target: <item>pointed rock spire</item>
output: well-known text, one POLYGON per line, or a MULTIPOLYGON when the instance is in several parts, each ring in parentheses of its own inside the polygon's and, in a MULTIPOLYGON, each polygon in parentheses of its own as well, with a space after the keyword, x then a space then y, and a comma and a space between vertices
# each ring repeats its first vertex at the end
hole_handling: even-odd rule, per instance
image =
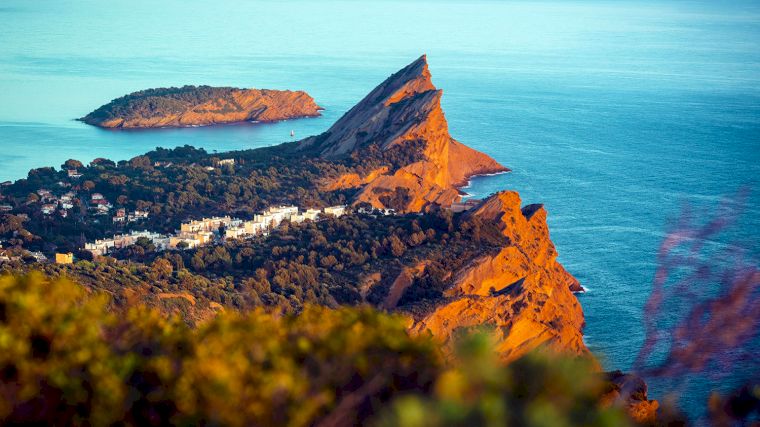
POLYGON ((393 75, 374 89, 344 115, 324 134, 304 140, 302 145, 306 147, 315 146, 323 157, 336 158, 349 154, 354 150, 369 143, 378 143, 384 147, 388 141, 378 141, 379 134, 391 134, 388 130, 411 123, 411 120, 397 121, 404 116, 404 111, 415 111, 414 119, 420 119, 419 115, 436 107, 440 109, 439 98, 433 100, 436 89, 432 82, 425 54, 393 75), (395 104, 417 97, 422 94, 428 94, 417 101, 399 108, 395 104), (389 120, 391 110, 395 110, 394 121, 389 120))
POLYGON ((449 133, 448 125, 440 104, 442 92, 433 85, 426 56, 421 57, 392 75, 374 89, 342 117, 326 133, 301 141, 299 147, 303 150, 312 150, 322 157, 330 159, 344 158, 371 145, 385 151, 397 147, 416 150, 415 161, 392 170, 388 168, 385 174, 375 174, 370 180, 363 177, 348 179, 341 177, 330 186, 335 187, 335 182, 360 182, 364 187, 357 197, 357 201, 367 202, 377 207, 389 207, 402 211, 418 211, 432 203, 446 205, 461 198, 455 186, 464 185, 470 177, 476 174, 500 172, 509 170, 486 155, 463 145, 454 140, 449 133), (394 206, 386 206, 391 199, 394 206), (395 193, 404 194, 396 198, 395 193))

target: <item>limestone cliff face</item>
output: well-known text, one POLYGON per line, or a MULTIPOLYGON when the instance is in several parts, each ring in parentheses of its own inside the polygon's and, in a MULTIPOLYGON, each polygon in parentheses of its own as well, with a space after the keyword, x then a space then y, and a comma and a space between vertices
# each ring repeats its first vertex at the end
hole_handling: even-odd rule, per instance
POLYGON ((295 118, 320 116, 320 108, 306 92, 257 89, 216 88, 205 86, 187 86, 180 88, 168 88, 152 89, 135 93, 116 99, 80 119, 86 123, 105 128, 144 128, 200 126, 249 121, 269 122, 295 118))
POLYGON ((556 261, 557 253, 549 237, 545 209, 539 205, 530 205, 523 208, 518 194, 514 192, 501 192, 484 201, 478 208, 468 214, 498 225, 510 243, 495 255, 485 255, 472 261, 468 266, 454 274, 453 284, 447 291, 447 299, 425 315, 414 320, 410 330, 417 333, 431 332, 435 336, 446 343, 458 329, 486 324, 493 326, 498 337, 498 351, 505 360, 513 360, 540 346, 574 354, 589 353, 582 339, 584 319, 581 307, 571 290, 581 289, 579 283, 556 261))
MULTIPOLYGON (((443 300, 430 309, 416 310, 420 307, 407 307, 418 314, 410 328, 417 333, 430 332, 442 341, 448 341, 458 329, 487 324, 494 326, 499 338, 499 351, 505 360, 512 360, 539 346, 546 346, 561 351, 580 355, 588 352, 582 340, 583 312, 572 291, 581 289, 579 283, 556 261, 557 253, 549 237, 545 209, 539 205, 523 206, 516 192, 502 192, 482 202, 480 206, 466 214, 497 226, 510 242, 496 253, 484 254, 447 276, 448 289, 443 300)), ((442 93, 432 83, 426 57, 422 56, 378 86, 323 134, 298 142, 298 150, 314 152, 327 160, 354 158, 370 153, 410 150, 401 159, 412 159, 401 165, 377 167, 384 160, 382 156, 361 174, 353 172, 329 178, 321 184, 323 189, 359 188, 355 202, 367 202, 379 208, 391 207, 404 212, 420 212, 432 204, 448 205, 462 197, 457 188, 474 175, 509 170, 488 156, 463 145, 451 137, 440 103, 442 93)), ((387 287, 387 294, 379 305, 385 309, 394 309, 417 277, 425 274, 426 264, 422 259, 418 264, 405 267, 398 273, 374 272, 362 285, 363 295, 383 281, 387 287)))
POLYGON ((446 205, 458 200, 462 196, 456 187, 464 184, 474 175, 509 171, 489 156, 465 146, 452 138, 440 103, 442 92, 433 85, 425 56, 423 55, 378 86, 323 134, 301 141, 299 147, 303 150, 314 150, 322 157, 328 159, 346 158, 372 145, 383 151, 411 149, 415 159, 394 169, 365 176, 334 176, 324 187, 329 189, 361 187, 355 202, 367 202, 378 208, 391 207, 404 212, 420 211, 432 203, 446 205), (390 207, 387 199, 391 199, 395 202, 390 207))

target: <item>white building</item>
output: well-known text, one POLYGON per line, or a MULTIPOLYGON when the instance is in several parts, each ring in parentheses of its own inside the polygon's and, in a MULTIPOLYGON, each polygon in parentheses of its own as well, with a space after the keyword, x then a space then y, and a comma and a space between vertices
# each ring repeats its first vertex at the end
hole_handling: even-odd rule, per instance
MULTIPOLYGON (((227 216, 223 217, 204 218, 183 223, 175 235, 168 236, 148 231, 134 231, 127 235, 115 235, 112 239, 97 240, 93 243, 85 243, 85 249, 96 255, 104 255, 115 248, 123 248, 135 244, 140 237, 148 239, 155 245, 157 251, 181 247, 194 248, 212 243, 224 226, 224 231, 223 235, 224 239, 236 239, 263 234, 268 236, 268 231, 276 227, 286 219, 296 223, 308 220, 316 221, 321 214, 340 216, 345 214, 346 206, 334 206, 326 208, 322 211, 317 209, 309 209, 300 214, 297 206, 278 206, 268 208, 265 212, 255 215, 253 220, 245 221, 227 216)), ((148 213, 143 211, 135 211, 134 216, 147 219, 148 213)), ((102 199, 97 205, 104 205, 108 202, 102 199)), ((119 212, 115 218, 123 218, 123 212, 119 212)), ((133 214, 129 214, 128 219, 132 221, 133 214)))
POLYGON ((196 239, 177 236, 171 236, 169 239, 169 248, 179 248, 180 244, 185 243, 187 248, 194 248, 200 246, 201 244, 200 240, 196 239))
POLYGON ((229 227, 225 229, 224 239, 237 239, 243 237, 247 234, 245 228, 243 227, 229 227))
POLYGON ((222 217, 204 218, 200 220, 194 220, 186 223, 182 223, 181 226, 180 231, 185 233, 206 232, 210 232, 217 231, 222 226, 229 226, 240 220, 234 220, 228 216, 222 217))
POLYGON ((298 214, 298 207, 294 206, 280 206, 276 207, 269 207, 263 214, 255 216, 253 220, 267 224, 272 228, 278 226, 283 220, 290 220, 292 216, 298 214))
POLYGON ((263 229, 268 229, 274 226, 275 222, 275 217, 271 214, 266 213, 268 214, 258 214, 254 215, 254 220, 252 221, 262 224, 263 229))
POLYGON ((321 211, 317 209, 308 209, 308 210, 303 213, 303 214, 305 218, 306 219, 314 221, 318 219, 318 218, 321 213, 321 211))
POLYGON ((266 227, 264 223, 259 222, 255 221, 247 221, 243 223, 243 225, 246 234, 251 235, 256 235, 264 232, 266 227))
POLYGON ((127 217, 127 221, 130 222, 135 222, 139 220, 148 219, 149 215, 147 211, 136 210, 133 212, 128 214, 127 217))
POLYGON ((115 248, 124 248, 136 244, 137 240, 142 237, 151 241, 157 250, 165 250, 169 245, 169 236, 163 235, 158 233, 146 231, 134 231, 127 235, 116 235, 109 239, 96 240, 94 243, 85 243, 85 250, 89 251, 94 255, 101 256, 106 254, 115 248))
POLYGON ((43 262, 47 262, 48 260, 46 256, 41 252, 37 251, 35 251, 30 253, 32 257, 34 257, 36 261, 41 263, 43 262))
POLYGON ((291 216, 290 221, 292 223, 300 223, 305 221, 306 219, 304 215, 302 214, 296 214, 291 216))
POLYGON ((321 213, 321 211, 317 209, 309 209, 304 212, 292 215, 290 221, 293 223, 299 223, 303 222, 307 220, 315 221, 321 213))
POLYGON ((157 251, 163 251, 169 248, 170 241, 170 237, 168 236, 162 236, 158 238, 155 238, 152 240, 154 245, 155 246, 157 251))
POLYGON ((324 213, 328 215, 332 215, 336 217, 339 217, 345 214, 346 209, 346 205, 339 205, 337 206, 333 206, 324 208, 324 213))
POLYGON ((114 248, 116 243, 114 239, 105 239, 101 240, 97 240, 93 243, 85 243, 84 249, 91 252, 95 256, 100 256, 104 255, 109 252, 110 249, 114 248))

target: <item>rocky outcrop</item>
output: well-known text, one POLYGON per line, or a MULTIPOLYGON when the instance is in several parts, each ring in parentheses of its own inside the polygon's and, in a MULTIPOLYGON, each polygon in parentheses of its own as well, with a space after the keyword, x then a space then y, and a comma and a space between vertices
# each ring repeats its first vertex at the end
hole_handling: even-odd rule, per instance
POLYGON ((240 89, 227 87, 185 86, 180 88, 167 88, 151 89, 133 93, 114 100, 80 119, 86 123, 105 128, 143 128, 199 126, 250 121, 268 122, 296 118, 320 116, 320 108, 306 92, 257 89, 240 89))
MULTIPOLYGON (((557 261, 557 253, 550 239, 545 210, 541 205, 523 206, 516 192, 501 192, 484 201, 467 215, 484 223, 496 224, 509 243, 495 253, 490 252, 474 259, 447 277, 448 288, 443 299, 432 308, 402 307, 415 313, 411 331, 418 333, 431 333, 443 342, 448 341, 460 329, 490 324, 499 336, 498 350, 505 360, 512 360, 540 346, 577 354, 589 353, 581 339, 584 320, 580 305, 572 292, 581 290, 579 283, 557 261)), ((419 212, 434 204, 446 206, 461 198, 458 188, 474 175, 501 172, 509 170, 488 156, 462 144, 452 138, 440 104, 442 92, 433 85, 426 58, 422 56, 378 86, 323 134, 298 142, 297 149, 331 160, 350 159, 361 164, 369 154, 376 157, 367 167, 328 178, 322 184, 322 189, 358 188, 355 203, 366 202, 377 208, 391 208, 405 212, 419 212), (407 160, 401 164, 377 166, 385 160, 399 158, 407 160), (404 155, 391 156, 394 150, 404 155)), ((424 260, 397 272, 374 272, 361 285, 363 296, 383 282, 388 291, 379 306, 394 310, 416 278, 425 274, 426 265, 424 260)))
POLYGON ((538 347, 544 347, 573 354, 588 354, 582 339, 584 320, 582 309, 572 290, 580 289, 579 282, 556 261, 557 253, 549 237, 545 209, 539 205, 530 205, 523 208, 518 193, 505 191, 488 198, 477 208, 467 214, 486 222, 496 223, 510 243, 494 255, 485 255, 474 260, 462 270, 454 273, 453 283, 446 293, 447 299, 423 316, 415 319, 410 329, 417 333, 429 332, 445 343, 460 329, 484 325, 491 325, 497 335, 499 352, 504 360, 513 360, 538 347))
POLYGON ((356 173, 348 173, 341 175, 336 178, 327 178, 320 184, 320 190, 325 191, 334 191, 342 189, 359 187, 368 184, 388 172, 389 168, 387 166, 383 166, 363 175, 363 176, 356 173))
POLYGON ((604 407, 616 405, 623 408, 634 421, 641 425, 655 425, 657 420, 657 411, 659 408, 659 402, 655 400, 648 400, 648 387, 642 378, 635 375, 627 374, 619 371, 605 373, 605 380, 608 386, 608 391, 602 396, 600 404, 604 407))
POLYGON ((376 169, 362 177, 354 173, 333 177, 325 186, 332 189, 361 187, 354 202, 366 202, 378 208, 391 208, 405 212, 420 211, 432 204, 449 205, 462 197, 456 187, 463 185, 474 175, 509 171, 487 155, 467 147, 452 138, 440 103, 442 92, 433 85, 425 56, 423 55, 378 86, 323 134, 299 142, 299 150, 313 150, 324 159, 339 159, 367 155, 370 145, 382 153, 403 152, 408 161, 378 174, 376 169))

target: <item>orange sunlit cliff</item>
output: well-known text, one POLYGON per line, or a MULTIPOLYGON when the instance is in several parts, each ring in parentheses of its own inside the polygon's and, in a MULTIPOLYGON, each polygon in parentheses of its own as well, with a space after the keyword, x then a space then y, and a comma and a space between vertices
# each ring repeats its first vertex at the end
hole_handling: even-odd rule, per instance
POLYGON ((549 237, 545 209, 537 204, 522 208, 518 193, 505 191, 497 194, 484 201, 477 209, 468 214, 497 224, 510 243, 495 255, 485 255, 474 260, 463 271, 454 272, 453 284, 446 293, 448 297, 430 313, 415 320, 412 330, 418 332, 428 330, 443 340, 448 340, 459 328, 476 326, 484 324, 493 326, 498 336, 499 342, 497 349, 504 359, 513 360, 531 350, 544 345, 561 352, 588 354, 582 339, 584 319, 581 307, 571 290, 580 290, 579 282, 556 261, 557 253, 549 237))
MULTIPOLYGON (((505 361, 513 361, 538 348, 547 348, 560 353, 591 356, 583 340, 584 314, 574 292, 583 290, 580 284, 557 260, 557 251, 549 236, 546 208, 538 204, 523 206, 519 195, 512 191, 502 191, 486 199, 465 215, 496 226, 507 239, 507 243, 496 253, 488 252, 469 261, 463 268, 448 272, 446 293, 432 305, 398 307, 406 292, 414 289, 415 280, 425 276, 430 263, 423 258, 396 271, 370 271, 360 285, 363 295, 385 281, 385 296, 379 305, 383 309, 408 311, 411 315, 410 332, 417 334, 431 334, 442 343, 449 343, 460 330, 486 325, 492 327, 496 334, 498 355, 505 361)), ((394 166, 385 164, 359 172, 353 171, 326 178, 320 187, 326 191, 357 189, 354 204, 365 202, 377 208, 392 208, 401 212, 422 212, 437 206, 444 208, 461 199, 459 188, 475 175, 505 172, 509 170, 487 155, 467 147, 451 137, 440 103, 442 92, 433 85, 426 58, 422 56, 378 86, 323 134, 303 140, 298 145, 299 150, 315 152, 322 159, 333 160, 371 156, 401 148, 413 151, 412 161, 394 166)), ((622 398, 632 417, 642 423, 652 422, 658 403, 647 399, 646 384, 639 394, 622 397, 616 391, 606 395, 606 404, 622 398)))
MULTIPOLYGON (((462 270, 449 272, 446 296, 432 308, 416 311, 412 330, 419 333, 429 331, 443 341, 447 341, 457 329, 487 324, 495 326, 500 339, 498 350, 504 359, 512 360, 542 345, 564 352, 588 354, 582 339, 584 320, 580 305, 572 292, 581 290, 580 283, 557 262, 557 252, 549 237, 545 209, 540 205, 521 206, 521 200, 516 192, 501 192, 489 198, 467 214, 490 224, 496 224, 509 243, 494 254, 486 253, 472 260, 462 270)), ((326 189, 357 188, 355 203, 366 202, 377 208, 391 207, 404 212, 419 212, 437 205, 445 207, 462 198, 458 188, 474 175, 509 171, 489 156, 465 146, 452 138, 440 104, 442 92, 432 84, 426 57, 423 56, 387 79, 350 110, 325 133, 299 142, 299 150, 311 150, 324 159, 341 159, 358 153, 372 145, 385 152, 404 146, 419 151, 410 163, 397 165, 396 171, 388 166, 377 167, 361 176, 354 172, 328 178, 322 186, 326 189), (400 191, 406 196, 402 205, 390 206, 382 199, 385 194, 400 191)), ((382 271, 369 273, 363 286, 368 289, 388 275, 387 295, 380 306, 391 310, 413 285, 414 279, 425 274, 427 263, 422 260, 397 272, 382 271)))
POLYGON ((451 137, 440 103, 442 92, 433 85, 425 55, 391 76, 373 90, 323 134, 303 140, 299 148, 314 150, 324 159, 338 159, 350 156, 372 145, 383 151, 406 146, 418 151, 416 160, 393 170, 386 169, 374 170, 364 176, 354 174, 332 177, 323 186, 328 189, 362 187, 355 202, 367 202, 376 207, 393 207, 400 211, 413 212, 422 210, 431 204, 448 205, 460 199, 461 195, 456 187, 464 185, 474 175, 509 171, 487 155, 467 147, 451 137), (389 206, 382 201, 383 197, 395 193, 403 193, 399 205, 389 206))

